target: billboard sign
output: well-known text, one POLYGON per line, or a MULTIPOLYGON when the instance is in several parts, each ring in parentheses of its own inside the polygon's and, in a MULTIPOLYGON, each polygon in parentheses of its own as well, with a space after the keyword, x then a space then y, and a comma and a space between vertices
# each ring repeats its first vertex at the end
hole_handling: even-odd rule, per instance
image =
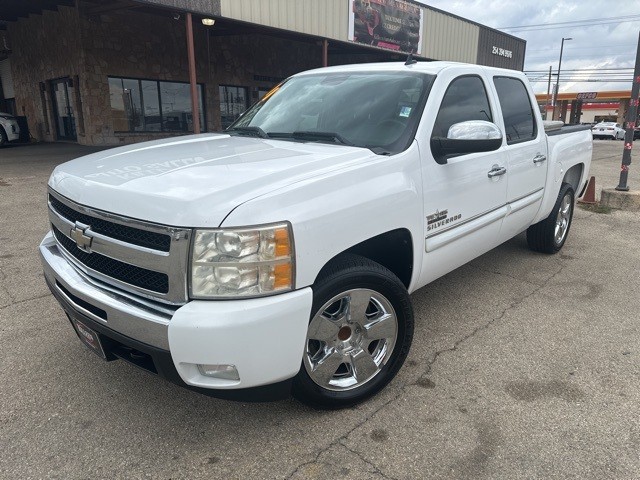
POLYGON ((349 40, 357 43, 379 47, 400 52, 421 54, 423 11, 419 6, 402 0, 350 0, 349 40))

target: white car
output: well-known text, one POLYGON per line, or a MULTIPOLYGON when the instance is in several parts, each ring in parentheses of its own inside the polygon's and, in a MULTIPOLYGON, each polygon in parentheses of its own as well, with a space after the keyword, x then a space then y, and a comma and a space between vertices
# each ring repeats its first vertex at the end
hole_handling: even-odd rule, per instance
POLYGON ((9 142, 16 141, 19 139, 20 133, 20 129, 18 123, 16 119, 13 115, 6 113, 0 112, 0 147, 5 145, 9 142))
POLYGON ((615 140, 624 140, 625 136, 625 131, 619 124, 612 122, 602 122, 593 126, 592 129, 593 138, 605 138, 615 140))

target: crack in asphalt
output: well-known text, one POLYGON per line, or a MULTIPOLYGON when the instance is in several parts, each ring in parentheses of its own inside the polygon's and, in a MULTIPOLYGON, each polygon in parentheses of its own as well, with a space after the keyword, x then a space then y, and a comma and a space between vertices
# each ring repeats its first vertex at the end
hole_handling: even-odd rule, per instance
POLYGON ((466 264, 470 267, 483 272, 503 276, 534 286, 541 286, 541 284, 537 283, 527 280, 505 273, 497 271, 487 269, 474 265, 473 262, 466 264))
POLYGON ((373 473, 378 475, 386 479, 393 480, 397 480, 397 477, 392 477, 384 473, 380 468, 370 461, 365 458, 361 453, 345 444, 343 440, 340 440, 340 444, 347 450, 358 457, 362 462, 369 466, 373 469, 373 473))
MULTIPOLYGON (((383 473, 381 469, 371 461, 365 459, 361 453, 347 446, 344 442, 349 436, 353 432, 365 424, 384 408, 394 402, 402 396, 407 387, 415 385, 422 379, 431 372, 433 366, 441 355, 452 352, 457 351, 460 346, 475 336, 480 332, 488 329, 496 322, 504 318, 506 314, 543 289, 551 281, 556 277, 561 274, 565 267, 564 263, 560 262, 560 268, 554 273, 546 279, 542 285, 532 284, 537 286, 530 292, 525 294, 513 301, 496 316, 486 323, 477 327, 471 332, 455 342, 451 347, 436 351, 423 372, 415 381, 406 383, 398 388, 397 393, 366 416, 354 426, 346 432, 332 441, 326 446, 318 451, 312 460, 306 461, 298 465, 291 474, 284 478, 288 480, 292 478, 305 467, 312 464, 317 463, 321 455, 336 445, 342 445, 350 452, 357 456, 361 460, 375 469, 375 472, 385 478, 393 479, 383 473)), ((496 272, 490 272, 499 275, 503 275, 496 272)))
MULTIPOLYGON (((345 446, 350 452, 353 450, 346 446, 342 441, 347 439, 351 433, 363 425, 376 415, 379 411, 399 398, 404 392, 405 384, 399 388, 397 393, 363 418, 363 419, 342 435, 336 438, 323 448, 318 451, 312 460, 304 462, 297 466, 293 472, 285 478, 289 480, 295 476, 302 469, 307 466, 318 462, 321 455, 329 450, 334 446, 339 445, 345 446)), ((379 467, 375 466, 371 461, 365 461, 377 470, 380 471, 379 467)), ((354 452, 360 459, 364 460, 360 454, 354 452)), ((381 472, 380 475, 385 476, 381 472)), ((384 478, 392 478, 388 476, 384 478)))
POLYGON ((26 299, 15 301, 7 305, 1 306, 0 307, 0 311, 16 305, 47 297, 48 297, 52 294, 48 293, 47 293, 38 296, 26 299))
POLYGON ((3 272, 1 268, 0 269, 0 288, 5 292, 9 299, 11 303, 7 305, 0 307, 0 309, 4 308, 7 306, 9 306, 15 302, 15 298, 11 293, 8 288, 5 287, 5 283, 7 279, 7 275, 3 272))
MULTIPOLYGON (((530 292, 520 297, 513 301, 497 316, 492 319, 488 322, 475 328, 472 332, 457 340, 451 347, 441 350, 436 351, 434 355, 427 365, 427 369, 420 375, 416 381, 408 384, 405 386, 414 385, 426 375, 430 373, 433 365, 441 355, 451 352, 456 351, 458 347, 476 335, 480 332, 488 329, 496 322, 500 320, 511 310, 515 308, 544 288, 544 287, 564 270, 565 266, 561 263, 560 268, 553 274, 546 279, 542 285, 538 285, 530 292)), ((501 275, 499 272, 495 274, 501 275)))

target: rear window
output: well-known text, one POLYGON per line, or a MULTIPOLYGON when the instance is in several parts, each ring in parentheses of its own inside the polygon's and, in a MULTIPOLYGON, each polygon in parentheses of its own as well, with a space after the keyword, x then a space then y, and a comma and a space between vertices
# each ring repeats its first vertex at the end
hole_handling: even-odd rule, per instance
POLYGON ((507 144, 511 144, 523 142, 535 139, 537 135, 537 129, 534 116, 534 113, 526 87, 519 79, 507 77, 495 77, 494 82, 497 92, 505 125, 505 131, 507 139, 507 144))

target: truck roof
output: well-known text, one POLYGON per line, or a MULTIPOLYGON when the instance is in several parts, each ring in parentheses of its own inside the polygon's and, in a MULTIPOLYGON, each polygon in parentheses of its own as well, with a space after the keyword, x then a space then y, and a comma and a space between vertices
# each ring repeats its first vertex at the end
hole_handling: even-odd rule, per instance
POLYGON ((425 73, 435 75, 446 69, 453 68, 470 68, 480 70, 487 72, 507 74, 511 76, 523 76, 522 72, 519 71, 458 62, 436 61, 431 62, 422 61, 406 66, 404 62, 391 62, 371 63, 344 65, 319 68, 299 73, 293 76, 301 76, 309 74, 325 73, 354 72, 370 72, 375 71, 379 72, 400 71, 416 71, 425 73))

